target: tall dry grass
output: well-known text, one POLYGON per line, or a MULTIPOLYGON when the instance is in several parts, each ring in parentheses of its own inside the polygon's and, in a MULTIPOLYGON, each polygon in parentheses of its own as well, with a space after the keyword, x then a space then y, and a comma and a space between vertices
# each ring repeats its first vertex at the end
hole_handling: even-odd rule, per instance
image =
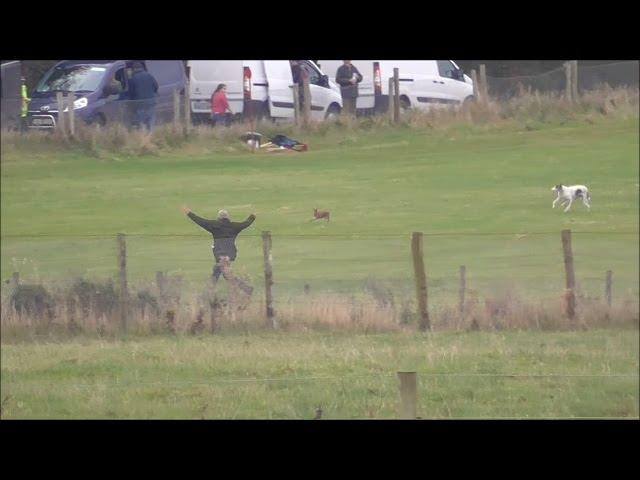
MULTIPOLYGON (((553 301, 526 298, 513 289, 468 297, 462 315, 457 303, 432 305, 429 309, 432 331, 512 330, 568 330, 598 328, 639 328, 639 306, 637 298, 618 298, 610 309, 601 298, 578 297, 576 319, 570 320, 564 315, 562 296, 553 301)), ((205 291, 198 293, 170 290, 162 296, 156 286, 145 286, 130 292, 127 334, 143 336, 161 334, 195 335, 209 333, 258 331, 270 328, 265 319, 265 301, 255 295, 252 299, 236 294, 230 297, 222 290, 215 294, 205 291)), ((328 294, 305 295, 281 299, 275 303, 277 329, 281 331, 331 330, 368 333, 418 330, 414 298, 397 295, 387 302, 374 292, 362 291, 358 295, 328 294)), ((3 340, 47 337, 72 336, 80 334, 113 337, 121 335, 118 298, 104 296, 98 301, 79 298, 81 289, 48 288, 52 301, 49 309, 40 313, 17 306, 11 293, 3 295, 1 325, 3 340)))

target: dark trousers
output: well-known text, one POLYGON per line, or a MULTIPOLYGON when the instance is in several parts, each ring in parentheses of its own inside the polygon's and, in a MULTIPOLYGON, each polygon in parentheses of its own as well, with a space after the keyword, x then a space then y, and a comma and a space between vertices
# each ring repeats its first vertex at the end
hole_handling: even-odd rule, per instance
POLYGON ((147 128, 150 132, 155 124, 155 112, 156 102, 152 100, 151 101, 145 100, 137 100, 134 104, 135 113, 133 121, 134 126, 139 128, 143 126, 147 128))
POLYGON ((226 113, 214 113, 210 116, 213 122, 215 126, 219 124, 225 126, 229 126, 230 122, 230 114, 225 112, 226 113))
POLYGON ((356 112, 356 102, 357 98, 355 97, 353 98, 343 98, 343 113, 346 115, 351 116, 355 116, 356 112))

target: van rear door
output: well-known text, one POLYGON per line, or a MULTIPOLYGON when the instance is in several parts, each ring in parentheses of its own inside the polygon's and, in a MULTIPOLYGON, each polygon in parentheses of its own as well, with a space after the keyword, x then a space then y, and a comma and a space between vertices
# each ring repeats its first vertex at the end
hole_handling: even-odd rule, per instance
POLYGON ((211 115, 211 97, 216 87, 223 82, 227 87, 227 97, 231 110, 235 113, 241 113, 243 109, 243 60, 190 60, 190 86, 191 106, 193 114, 211 115))
POLYGON ((293 82, 291 66, 289 60, 264 60, 264 66, 268 85, 269 105, 271 117, 282 118, 294 118, 293 88, 292 90, 293 82))

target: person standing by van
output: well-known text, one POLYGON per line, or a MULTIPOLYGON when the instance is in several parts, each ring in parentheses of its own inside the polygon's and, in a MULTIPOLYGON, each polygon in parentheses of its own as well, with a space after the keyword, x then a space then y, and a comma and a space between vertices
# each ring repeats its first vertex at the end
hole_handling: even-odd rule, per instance
POLYGON ((158 84, 155 78, 145 70, 141 62, 134 62, 132 66, 133 72, 129 82, 129 98, 133 103, 134 121, 134 125, 139 127, 144 125, 150 132, 155 122, 156 99, 158 92, 158 84))
POLYGON ((215 126, 219 122, 223 125, 228 126, 229 120, 227 112, 232 116, 233 112, 230 108, 226 94, 226 84, 219 84, 212 95, 211 100, 211 105, 212 113, 211 118, 215 126))
POLYGON ((26 131, 28 126, 27 122, 28 106, 31 100, 28 96, 28 94, 25 77, 21 77, 21 122, 20 126, 22 131, 26 131))
POLYGON ((355 116, 356 110, 356 102, 358 95, 358 84, 362 81, 363 77, 355 66, 351 64, 351 60, 343 60, 344 64, 339 67, 336 73, 336 83, 340 85, 343 102, 343 110, 346 115, 355 116))

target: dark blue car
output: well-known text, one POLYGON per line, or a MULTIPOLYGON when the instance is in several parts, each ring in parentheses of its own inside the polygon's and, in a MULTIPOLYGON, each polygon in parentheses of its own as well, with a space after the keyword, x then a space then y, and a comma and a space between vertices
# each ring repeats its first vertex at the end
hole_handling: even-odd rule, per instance
MULTIPOLYGON (((58 63, 45 74, 36 87, 30 94, 31 100, 28 111, 28 124, 30 128, 53 128, 57 122, 58 110, 56 99, 57 92, 61 92, 65 95, 72 91, 76 96, 74 112, 77 117, 90 124, 94 123, 104 125, 115 122, 129 123, 131 116, 131 112, 128 94, 128 80, 131 75, 132 60, 67 60, 58 63)), ((156 118, 158 123, 170 122, 173 118, 173 91, 184 93, 188 81, 183 60, 142 60, 143 67, 155 77, 159 87, 157 99, 156 118)))

